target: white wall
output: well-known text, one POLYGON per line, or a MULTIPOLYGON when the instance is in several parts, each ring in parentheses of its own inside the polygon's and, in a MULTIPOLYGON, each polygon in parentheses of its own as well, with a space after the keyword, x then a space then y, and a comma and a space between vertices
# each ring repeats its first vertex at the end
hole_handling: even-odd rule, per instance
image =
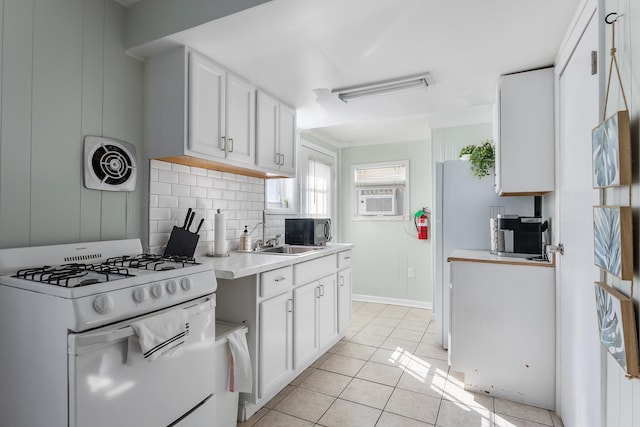
MULTIPOLYGON (((146 191, 140 184, 134 193, 103 192, 83 188, 83 135, 101 135, 128 141, 137 147, 139 163, 142 155, 143 64, 124 55, 124 9, 112 0, 0 0, 1 48, 0 57, 1 75, 0 98, 1 105, 0 172, 0 247, 11 247, 133 237, 139 237, 142 229, 141 200, 146 191)), ((141 167, 137 178, 142 182, 141 167)))
POLYGON ((355 253, 353 265, 353 294, 364 295, 384 302, 430 307, 432 302, 431 240, 417 240, 412 214, 431 203, 431 154, 430 141, 426 141, 401 142, 369 146, 362 146, 343 148, 340 155, 340 183, 339 214, 341 229, 341 241, 355 243, 355 253), (351 166, 357 164, 404 160, 410 160, 410 200, 408 212, 411 217, 406 221, 357 221, 352 219, 353 195, 350 176, 351 166), (408 267, 413 267, 415 277, 408 278, 408 267))

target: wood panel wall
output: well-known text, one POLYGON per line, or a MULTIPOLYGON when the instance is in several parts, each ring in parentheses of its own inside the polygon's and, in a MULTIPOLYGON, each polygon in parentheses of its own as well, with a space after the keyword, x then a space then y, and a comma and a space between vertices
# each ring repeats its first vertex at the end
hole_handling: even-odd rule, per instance
POLYGON ((1 248, 135 237, 142 235, 143 63, 126 56, 124 52, 124 35, 125 9, 112 0, 0 0, 0 242, 1 248), (100 135, 127 141, 135 145, 138 153, 138 184, 135 192, 109 192, 85 189, 83 183, 83 139, 84 135, 100 135))

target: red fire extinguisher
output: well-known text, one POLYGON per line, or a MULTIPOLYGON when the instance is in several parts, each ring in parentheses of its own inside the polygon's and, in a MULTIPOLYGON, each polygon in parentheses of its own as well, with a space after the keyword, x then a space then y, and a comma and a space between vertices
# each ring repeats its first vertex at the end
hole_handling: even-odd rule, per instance
POLYGON ((414 218, 414 222, 417 230, 418 240, 428 240, 429 222, 429 211, 425 208, 416 212, 414 218))

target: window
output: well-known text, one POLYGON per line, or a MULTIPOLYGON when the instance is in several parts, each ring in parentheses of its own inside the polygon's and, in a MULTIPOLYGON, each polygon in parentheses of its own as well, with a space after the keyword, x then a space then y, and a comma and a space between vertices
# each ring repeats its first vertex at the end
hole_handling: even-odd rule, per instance
POLYGON ((405 161, 356 165, 352 165, 352 186, 354 194, 354 219, 381 220, 402 220, 408 205, 409 171, 409 162, 405 161))
POLYGON ((313 145, 306 143, 301 147, 301 166, 300 170, 301 184, 301 208, 303 216, 326 218, 335 218, 334 210, 335 206, 334 198, 335 194, 335 169, 336 159, 335 154, 313 145))
POLYGON ((265 190, 266 210, 270 213, 275 214, 296 213, 298 209, 297 196, 297 182, 296 178, 274 178, 265 180, 265 190))

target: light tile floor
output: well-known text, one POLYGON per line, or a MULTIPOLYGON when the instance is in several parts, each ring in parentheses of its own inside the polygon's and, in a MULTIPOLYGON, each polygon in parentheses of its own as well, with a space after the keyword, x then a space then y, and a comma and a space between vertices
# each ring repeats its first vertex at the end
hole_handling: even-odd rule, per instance
POLYGON ((247 421, 238 425, 242 427, 252 426, 259 427, 317 426, 336 427, 412 427, 416 426, 465 427, 562 427, 562 421, 551 411, 463 390, 462 374, 451 371, 447 363, 447 352, 435 343, 431 311, 394 305, 354 302, 352 321, 343 339, 294 380, 280 393, 247 421))

